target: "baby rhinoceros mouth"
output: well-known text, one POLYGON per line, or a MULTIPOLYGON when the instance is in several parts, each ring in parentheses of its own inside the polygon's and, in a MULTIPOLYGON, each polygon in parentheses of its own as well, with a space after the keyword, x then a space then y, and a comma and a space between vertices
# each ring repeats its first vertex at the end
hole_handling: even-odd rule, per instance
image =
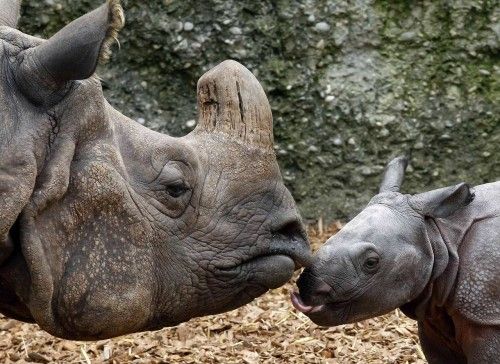
POLYGON ((291 295, 291 300, 294 307, 299 311, 305 314, 310 314, 322 311, 324 309, 325 305, 326 304, 312 305, 306 305, 300 296, 300 294, 296 292, 292 292, 291 295))
POLYGON ((291 300, 294 307, 299 311, 307 315, 317 313, 323 311, 327 305, 333 301, 331 294, 333 290, 330 286, 311 273, 310 269, 305 269, 297 283, 300 289, 300 293, 296 292, 291 293, 291 300))
POLYGON ((309 269, 305 269, 297 283, 300 293, 296 292, 291 293, 291 300, 292 304, 298 311, 303 313, 308 316, 311 320, 319 325, 330 326, 332 321, 332 316, 337 316, 337 318, 345 319, 346 314, 348 310, 349 302, 335 300, 333 288, 328 284, 318 277, 309 269))

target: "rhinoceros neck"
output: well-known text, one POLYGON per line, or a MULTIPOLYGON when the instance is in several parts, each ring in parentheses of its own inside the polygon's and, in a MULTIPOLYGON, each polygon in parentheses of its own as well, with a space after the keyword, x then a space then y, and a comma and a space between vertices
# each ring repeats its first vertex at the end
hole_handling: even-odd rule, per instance
POLYGON ((426 219, 426 234, 434 253, 433 273, 424 291, 413 301, 401 307, 404 313, 415 319, 421 319, 433 313, 432 307, 445 307, 452 296, 456 285, 460 259, 460 252, 468 245, 467 234, 476 222, 500 216, 500 205, 492 196, 500 196, 500 182, 495 182, 474 187, 476 197, 470 204, 448 218, 442 219, 426 219))
POLYGON ((428 263, 433 265, 430 277, 423 291, 415 299, 401 307, 402 311, 408 316, 414 319, 420 320, 427 316, 430 311, 430 305, 443 306, 447 300, 454 286, 458 270, 458 256, 456 247, 447 243, 443 236, 441 229, 436 220, 430 218, 425 220, 425 226, 424 235, 427 245, 431 247, 433 255, 433 261, 428 263))
POLYGON ((476 222, 500 216, 500 205, 495 197, 500 195, 500 181, 492 183, 480 185, 473 188, 475 196, 471 203, 446 219, 437 219, 436 221, 445 241, 450 245, 455 246, 458 250, 464 243, 467 234, 476 222))
POLYGON ((438 230, 434 235, 439 234, 448 251, 449 260, 447 268, 440 277, 436 280, 437 284, 435 289, 438 300, 436 300, 436 305, 441 306, 445 305, 455 286, 460 262, 460 256, 462 251, 467 248, 469 242, 467 237, 473 226, 478 222, 500 216, 500 206, 493 196, 500 196, 500 182, 496 182, 475 187, 475 197, 472 202, 448 218, 433 220, 438 230))

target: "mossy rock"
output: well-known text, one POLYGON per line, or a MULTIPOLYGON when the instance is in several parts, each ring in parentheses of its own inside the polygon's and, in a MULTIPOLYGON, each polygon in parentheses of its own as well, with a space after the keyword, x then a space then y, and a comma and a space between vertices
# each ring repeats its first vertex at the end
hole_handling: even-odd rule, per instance
MULTIPOLYGON (((128 24, 120 36, 121 50, 114 53, 111 63, 100 69, 108 99, 121 111, 152 128, 179 136, 190 131, 196 118, 195 93, 197 78, 207 70, 226 58, 236 59, 254 72, 262 83, 270 99, 275 119, 276 150, 284 177, 307 219, 312 220, 322 216, 327 220, 349 217, 362 207, 376 191, 383 167, 390 158, 400 153, 411 154, 411 162, 404 191, 413 192, 464 181, 477 184, 500 179, 499 56, 499 6, 497 1, 380 1, 358 0, 354 2, 323 0, 217 0, 195 1, 178 0, 150 1, 124 0, 128 24)), ((48 0, 44 1, 24 1, 21 30, 47 38, 66 23, 100 4, 101 0, 48 0)))

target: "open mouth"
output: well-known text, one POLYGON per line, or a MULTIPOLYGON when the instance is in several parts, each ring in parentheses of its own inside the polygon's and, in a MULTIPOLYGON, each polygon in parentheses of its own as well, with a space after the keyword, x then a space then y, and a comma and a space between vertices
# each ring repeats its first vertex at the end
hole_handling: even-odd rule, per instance
POLYGON ((352 302, 348 301, 328 302, 317 304, 309 305, 305 303, 297 292, 293 292, 291 295, 291 300, 293 305, 298 311, 303 313, 309 317, 316 325, 327 327, 340 325, 360 321, 353 314, 352 302))
POLYGON ((294 292, 292 293, 291 294, 291 300, 294 307, 299 311, 305 314, 310 314, 322 311, 325 307, 325 304, 317 305, 306 305, 303 301, 299 294, 300 293, 294 292))
POLYGON ((299 311, 305 314, 310 314, 319 312, 324 311, 330 309, 334 309, 336 310, 344 308, 350 304, 351 304, 351 300, 338 301, 332 302, 334 301, 328 301, 324 303, 315 305, 308 305, 304 303, 298 292, 292 292, 291 295, 291 300, 294 307, 299 311))

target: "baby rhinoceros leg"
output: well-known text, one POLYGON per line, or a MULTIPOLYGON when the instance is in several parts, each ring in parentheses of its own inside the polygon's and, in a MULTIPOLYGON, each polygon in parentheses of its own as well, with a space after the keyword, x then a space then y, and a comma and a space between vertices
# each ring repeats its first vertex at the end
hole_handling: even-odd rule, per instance
POLYGON ((5 236, 7 237, 0 238, 0 264, 1 266, 3 262, 7 260, 7 259, 11 254, 14 248, 12 241, 9 235, 5 236))
POLYGON ((459 333, 463 350, 467 358, 467 364, 500 364, 500 327, 496 326, 491 327, 487 326, 479 326, 465 321, 460 323, 459 333))
MULTIPOLYGON (((447 364, 451 363, 458 364, 467 364, 467 360, 466 358, 453 340, 450 340, 450 336, 443 333, 442 327, 436 329, 434 326, 436 320, 432 320, 432 324, 428 321, 418 321, 418 328, 420 343, 426 358, 429 364, 447 364)), ((446 323, 440 322, 441 326, 446 323)))

